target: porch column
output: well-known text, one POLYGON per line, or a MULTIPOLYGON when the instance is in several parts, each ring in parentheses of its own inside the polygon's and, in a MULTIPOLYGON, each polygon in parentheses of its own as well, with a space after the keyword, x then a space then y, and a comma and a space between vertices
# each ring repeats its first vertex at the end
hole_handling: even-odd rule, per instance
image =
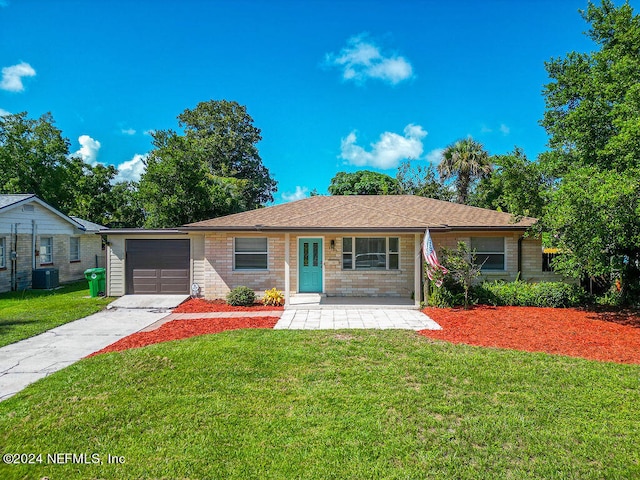
POLYGON ((284 267, 285 283, 285 306, 288 306, 290 303, 290 234, 285 232, 285 244, 284 259, 285 263, 284 267))
POLYGON ((414 278, 414 294, 415 306, 419 307, 421 299, 421 285, 422 265, 421 242, 421 234, 415 234, 415 245, 414 278))

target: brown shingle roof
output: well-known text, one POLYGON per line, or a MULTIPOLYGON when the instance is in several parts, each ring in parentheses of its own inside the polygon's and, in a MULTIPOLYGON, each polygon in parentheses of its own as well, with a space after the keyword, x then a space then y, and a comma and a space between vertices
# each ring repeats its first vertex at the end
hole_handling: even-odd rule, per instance
POLYGON ((507 213, 411 195, 397 196, 314 196, 301 200, 189 224, 184 227, 207 230, 376 230, 421 231, 428 227, 435 229, 525 229, 535 223, 537 219, 525 217, 516 223, 514 217, 507 213))

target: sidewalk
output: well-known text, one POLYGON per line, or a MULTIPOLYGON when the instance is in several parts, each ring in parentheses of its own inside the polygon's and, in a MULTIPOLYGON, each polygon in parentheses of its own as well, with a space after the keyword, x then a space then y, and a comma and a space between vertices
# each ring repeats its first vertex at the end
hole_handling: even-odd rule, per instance
POLYGON ((88 355, 109 345, 120 339, 140 330, 168 315, 170 311, 158 310, 152 311, 114 308, 65 324, 36 336, 0 348, 0 401, 10 397, 35 381, 76 362, 88 355))

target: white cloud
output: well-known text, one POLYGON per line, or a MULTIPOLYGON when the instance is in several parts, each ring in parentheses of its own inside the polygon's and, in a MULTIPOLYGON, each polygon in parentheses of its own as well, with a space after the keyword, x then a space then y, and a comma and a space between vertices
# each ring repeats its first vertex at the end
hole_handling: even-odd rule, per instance
POLYGON ((144 163, 149 154, 135 154, 131 160, 124 162, 117 166, 118 173, 115 179, 116 182, 127 181, 139 181, 141 176, 144 172, 146 167, 144 163))
POLYGON ((145 130, 143 133, 144 135, 151 136, 155 133, 155 130, 149 129, 151 130, 145 130))
POLYGON ((443 154, 445 149, 443 148, 437 148, 432 150, 426 155, 426 157, 427 161, 432 164, 439 164, 442 158, 442 154, 443 154))
POLYGON ((421 126, 410 124, 404 129, 404 136, 391 132, 384 132, 377 143, 371 145, 371 150, 367 151, 356 144, 357 138, 356 133, 352 132, 341 141, 341 157, 350 164, 358 166, 370 166, 382 169, 396 168, 402 159, 418 159, 423 153, 422 139, 428 134, 421 126))
POLYGON ((296 186, 296 189, 294 193, 290 193, 282 192, 282 199, 286 202, 290 202, 303 199, 307 197, 308 191, 309 191, 307 187, 296 186))
POLYGON ((326 54, 325 59, 326 65, 342 68, 342 76, 345 81, 353 81, 357 84, 364 84, 368 78, 378 79, 387 83, 394 85, 413 77, 413 70, 411 65, 404 57, 393 54, 383 53, 379 47, 364 34, 349 38, 346 45, 338 54, 330 53, 326 54))
POLYGON ((136 130, 131 128, 127 128, 129 129, 121 129, 121 133, 125 135, 129 135, 132 136, 136 134, 136 130))
POLYGON ((510 133, 510 129, 507 125, 503 124, 500 125, 500 130, 502 134, 506 136, 507 135, 510 133))
POLYGON ((15 92, 20 92, 24 90, 24 86, 22 82, 22 77, 31 77, 36 75, 36 71, 27 63, 23 62, 19 64, 2 68, 2 79, 0 82, 0 89, 15 92))
POLYGON ((78 139, 79 144, 80 142, 81 148, 73 155, 78 155, 87 163, 93 166, 97 165, 97 158, 98 152, 101 146, 100 142, 94 139, 87 135, 81 135, 78 139))
POLYGON ((11 113, 10 112, 5 110, 1 108, 0 109, 0 117, 5 116, 11 115, 11 113))

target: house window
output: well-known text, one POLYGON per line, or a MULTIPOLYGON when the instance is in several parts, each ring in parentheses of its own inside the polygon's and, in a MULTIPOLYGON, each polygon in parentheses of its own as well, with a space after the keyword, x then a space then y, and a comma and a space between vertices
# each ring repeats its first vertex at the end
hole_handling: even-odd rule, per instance
POLYGON ((53 264, 53 237, 40 237, 40 265, 49 264, 53 264))
POLYGON ((80 237, 70 237, 70 251, 69 256, 70 262, 78 262, 81 260, 80 249, 80 237))
POLYGON ((268 266, 268 242, 266 237, 250 237, 246 238, 234 238, 234 270, 267 270, 268 266))
POLYGON ((482 265, 482 271, 505 271, 505 241, 504 237, 471 237, 471 248, 476 254, 476 262, 482 265))
POLYGON ((557 249, 545 248, 542 255, 542 272, 554 272, 553 261, 559 254, 557 249))
POLYGON ((6 268, 6 264, 5 243, 5 238, 0 238, 0 269, 2 268, 6 268))
POLYGON ((399 269, 399 237, 343 237, 342 260, 343 269, 372 270, 370 269, 385 270, 395 270, 399 269))

